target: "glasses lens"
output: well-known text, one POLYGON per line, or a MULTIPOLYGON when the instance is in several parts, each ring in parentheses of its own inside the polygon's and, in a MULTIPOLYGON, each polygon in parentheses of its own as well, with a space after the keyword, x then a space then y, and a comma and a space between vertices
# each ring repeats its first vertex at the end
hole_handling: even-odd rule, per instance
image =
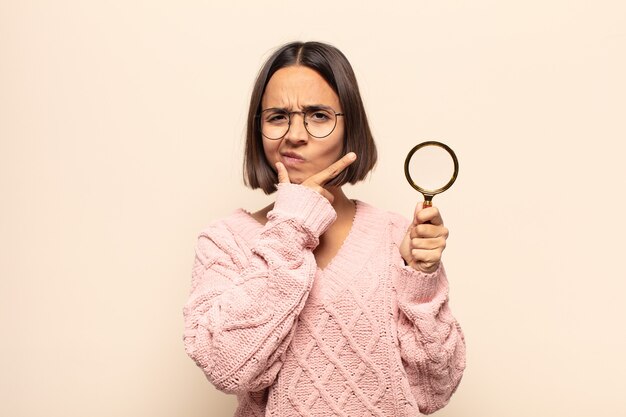
POLYGON ((262 112, 260 117, 261 127, 261 133, 266 137, 270 139, 280 139, 286 134, 289 128, 289 114, 284 111, 276 109, 269 109, 262 112))
POLYGON ((324 109, 310 109, 305 114, 305 125, 308 133, 317 138, 322 138, 331 134, 335 127, 336 123, 336 117, 334 112, 324 109))

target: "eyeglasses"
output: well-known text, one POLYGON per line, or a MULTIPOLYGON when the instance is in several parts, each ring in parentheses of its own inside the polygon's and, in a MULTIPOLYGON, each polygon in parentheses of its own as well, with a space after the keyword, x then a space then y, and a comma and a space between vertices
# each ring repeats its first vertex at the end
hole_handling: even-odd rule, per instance
POLYGON ((290 128, 292 114, 299 114, 303 116, 303 121, 305 129, 312 137, 319 138, 324 138, 330 135, 335 129, 337 122, 337 117, 345 115, 342 113, 336 113, 332 108, 318 106, 306 109, 303 111, 293 111, 289 112, 283 109, 271 108, 262 111, 259 116, 260 120, 260 128, 262 135, 268 139, 273 140, 281 139, 286 135, 290 128))

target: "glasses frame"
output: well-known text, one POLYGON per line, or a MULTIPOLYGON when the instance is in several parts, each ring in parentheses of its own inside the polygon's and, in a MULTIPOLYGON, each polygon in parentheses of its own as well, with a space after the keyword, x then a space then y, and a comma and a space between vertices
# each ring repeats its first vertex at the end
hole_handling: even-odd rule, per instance
POLYGON ((329 136, 333 133, 336 128, 337 124, 337 117, 346 115, 342 113, 335 112, 335 110, 329 107, 316 107, 305 111, 285 111, 288 117, 288 125, 287 129, 283 135, 277 138, 273 138, 266 136, 263 132, 262 126, 262 122, 261 118, 263 113, 269 110, 284 110, 282 109, 274 108, 270 108, 262 110, 256 117, 258 120, 258 128, 262 136, 270 140, 280 140, 284 138, 290 130, 291 126, 292 118, 292 114, 298 114, 302 115, 303 124, 306 131, 310 136, 320 140, 329 136), (307 111, 316 110, 319 109, 330 111, 335 115, 335 122, 333 127, 329 133, 323 136, 317 136, 312 134, 308 129, 306 119, 306 115, 307 111))

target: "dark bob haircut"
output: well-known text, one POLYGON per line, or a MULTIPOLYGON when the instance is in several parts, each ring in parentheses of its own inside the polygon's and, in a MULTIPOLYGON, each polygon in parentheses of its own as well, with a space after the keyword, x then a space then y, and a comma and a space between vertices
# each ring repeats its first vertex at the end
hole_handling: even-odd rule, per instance
POLYGON ((276 191, 277 175, 266 159, 258 121, 261 110, 261 101, 267 85, 273 74, 280 69, 291 66, 303 66, 313 69, 322 76, 338 96, 344 114, 345 130, 342 156, 349 152, 355 152, 358 160, 326 184, 330 186, 340 186, 348 183, 353 184, 364 179, 376 164, 377 152, 367 119, 355 75, 351 66, 344 54, 332 45, 316 42, 293 42, 280 47, 271 55, 260 70, 253 88, 248 114, 245 152, 244 159, 244 183, 253 189, 260 188, 268 195, 276 191))

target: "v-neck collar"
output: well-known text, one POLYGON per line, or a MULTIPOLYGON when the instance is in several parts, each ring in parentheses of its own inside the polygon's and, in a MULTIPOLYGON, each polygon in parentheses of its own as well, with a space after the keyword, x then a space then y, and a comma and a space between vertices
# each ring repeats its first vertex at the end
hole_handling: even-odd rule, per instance
MULTIPOLYGON (((329 271, 340 272, 345 272, 347 266, 346 264, 347 260, 349 264, 348 268, 353 270, 355 265, 362 264, 369 252, 367 249, 371 247, 372 232, 376 235, 375 215, 371 212, 375 209, 370 205, 359 200, 353 200, 355 203, 355 212, 351 228, 338 251, 335 255, 323 269, 318 267, 318 271, 325 272, 329 271)), ((229 222, 251 247, 265 226, 257 221, 250 212, 242 208, 238 208, 233 214, 235 221, 229 222)))
MULTIPOLYGON (((355 199, 355 213, 350 231, 336 254, 324 268, 317 267, 316 274, 316 281, 314 285, 316 295, 312 298, 332 299, 346 288, 353 281, 355 276, 362 276, 362 270, 369 264, 369 260, 374 256, 373 252, 381 248, 377 245, 386 227, 386 222, 382 221, 381 216, 382 212, 364 202, 355 199)), ((247 211, 240 208, 235 211, 230 221, 230 225, 243 239, 251 249, 265 226, 260 223, 247 211)))

